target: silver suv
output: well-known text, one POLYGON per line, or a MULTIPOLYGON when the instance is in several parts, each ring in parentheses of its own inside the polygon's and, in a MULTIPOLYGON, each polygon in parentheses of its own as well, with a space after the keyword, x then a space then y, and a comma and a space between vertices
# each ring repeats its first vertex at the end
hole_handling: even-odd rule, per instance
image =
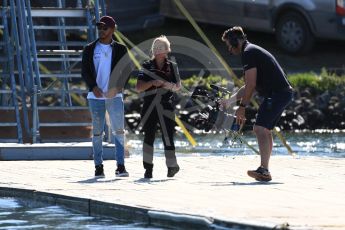
MULTIPOLYGON (((299 53, 306 53, 312 49, 316 38, 329 39, 345 40, 345 0, 180 0, 191 14, 195 20, 207 23, 231 26, 238 25, 250 30, 261 31, 275 33, 277 41, 282 49, 292 54, 299 53)), ((175 5, 173 0, 161 0, 161 5, 160 10, 162 15, 169 17, 180 18, 184 18, 175 5)))

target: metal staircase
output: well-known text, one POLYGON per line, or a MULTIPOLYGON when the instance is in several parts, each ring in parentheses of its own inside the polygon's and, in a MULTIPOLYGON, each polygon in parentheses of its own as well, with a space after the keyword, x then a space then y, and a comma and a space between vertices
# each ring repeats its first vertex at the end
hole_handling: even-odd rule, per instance
POLYGON ((3 31, 1 47, 4 47, 0 52, 5 54, 4 62, 1 66, 1 108, 15 111, 15 122, 5 122, 1 120, 0 127, 11 126, 16 126, 18 131, 17 138, 18 143, 23 143, 22 124, 32 143, 41 142, 41 129, 45 127, 71 127, 90 126, 90 122, 87 118, 83 120, 69 119, 73 111, 82 110, 87 110, 86 104, 81 95, 87 93, 86 87, 81 88, 82 82, 80 71, 80 66, 82 50, 85 45, 96 38, 94 21, 99 19, 100 15, 105 12, 105 4, 103 0, 85 1, 77 0, 68 2, 68 6, 64 0, 56 0, 56 7, 42 7, 38 8, 30 6, 30 0, 4 0, 1 10, 1 30, 3 31), (49 116, 53 113, 67 114, 67 121, 59 117, 56 121, 49 119, 43 120, 42 117, 49 116))

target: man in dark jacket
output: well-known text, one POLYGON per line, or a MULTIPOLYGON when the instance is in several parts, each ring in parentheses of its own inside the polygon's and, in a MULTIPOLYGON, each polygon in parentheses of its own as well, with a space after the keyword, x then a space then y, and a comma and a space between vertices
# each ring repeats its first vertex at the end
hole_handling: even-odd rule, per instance
POLYGON ((285 74, 281 67, 273 55, 263 48, 249 42, 241 27, 237 26, 224 31, 222 39, 226 44, 230 53, 234 55, 241 55, 244 74, 245 85, 227 101, 225 103, 225 107, 228 107, 231 101, 241 100, 239 106, 236 112, 236 122, 241 125, 245 123, 245 109, 250 102, 252 95, 256 92, 263 98, 263 102, 261 103, 258 111, 254 128, 258 143, 261 159, 261 164, 259 168, 255 170, 250 170, 247 172, 249 176, 254 178, 259 181, 270 181, 272 178, 268 168, 269 164, 269 159, 272 151, 273 141, 271 131, 279 120, 283 111, 293 99, 293 91, 291 86, 287 79, 285 74))
POLYGON ((116 29, 116 24, 114 19, 109 16, 103 16, 97 24, 99 38, 85 47, 83 51, 82 62, 82 76, 86 83, 89 89, 87 97, 92 118, 93 132, 92 142, 93 146, 93 152, 95 167, 95 177, 104 177, 103 162, 103 148, 102 143, 105 120, 105 113, 108 112, 110 120, 112 132, 115 139, 115 158, 117 162, 117 168, 115 172, 115 176, 125 177, 129 175, 125 168, 124 161, 124 110, 123 95, 121 91, 109 97, 108 93, 110 76, 112 71, 121 58, 127 54, 127 50, 125 46, 113 41, 112 36, 116 29))

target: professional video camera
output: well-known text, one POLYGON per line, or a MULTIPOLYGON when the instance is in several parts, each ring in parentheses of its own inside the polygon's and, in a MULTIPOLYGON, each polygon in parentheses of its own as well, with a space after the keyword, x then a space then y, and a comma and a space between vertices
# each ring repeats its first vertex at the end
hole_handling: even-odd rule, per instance
POLYGON ((207 132, 214 128, 218 129, 227 128, 231 126, 233 120, 233 116, 231 116, 224 111, 221 110, 220 102, 224 97, 225 95, 229 95, 232 93, 226 89, 226 88, 211 84, 209 89, 204 86, 200 86, 196 87, 191 96, 192 106, 198 113, 194 115, 193 120, 193 126, 198 129, 203 130, 207 132))

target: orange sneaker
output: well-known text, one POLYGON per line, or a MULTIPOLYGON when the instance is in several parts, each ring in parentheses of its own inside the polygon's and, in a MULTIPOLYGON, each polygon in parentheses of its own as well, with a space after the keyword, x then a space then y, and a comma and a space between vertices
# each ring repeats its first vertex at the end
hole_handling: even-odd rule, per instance
POLYGON ((266 169, 260 166, 258 169, 254 170, 248 170, 247 172, 248 176, 252 177, 253 178, 258 181, 263 181, 267 182, 272 180, 272 178, 270 172, 266 169))

